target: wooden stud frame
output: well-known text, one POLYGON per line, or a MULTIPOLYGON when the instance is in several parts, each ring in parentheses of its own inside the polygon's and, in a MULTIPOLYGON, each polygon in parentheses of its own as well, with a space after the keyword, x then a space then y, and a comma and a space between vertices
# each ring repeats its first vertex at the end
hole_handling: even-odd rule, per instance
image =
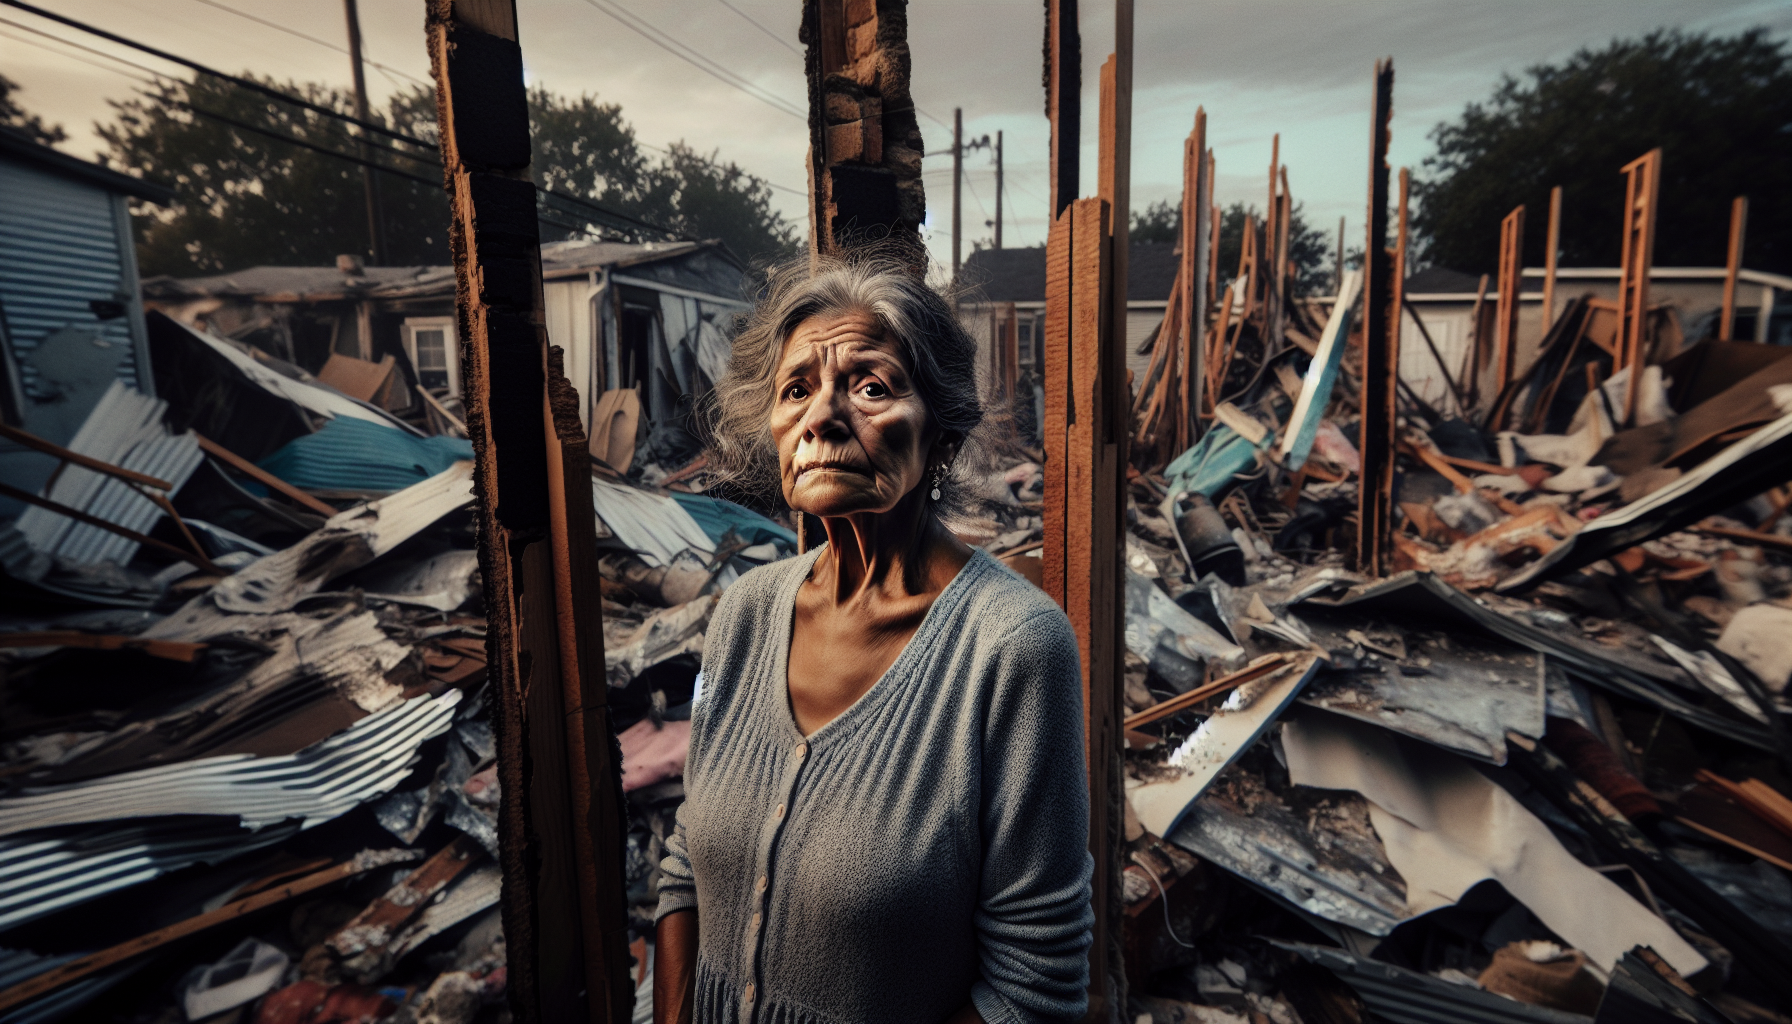
POLYGON ((1739 195, 1733 200, 1730 223, 1719 338, 1725 340, 1734 340, 1733 333, 1736 289, 1743 256, 1748 212, 1748 197, 1739 195))
POLYGON ((1502 391, 1509 382, 1514 367, 1522 275, 1522 254, 1525 208, 1522 204, 1512 210, 1502 221, 1501 230, 1496 318, 1495 387, 1502 391))
POLYGON ((1555 293, 1559 252, 1560 221, 1562 201, 1562 187, 1556 186, 1551 189, 1547 230, 1545 272, 1543 288, 1541 329, 1546 338, 1555 320, 1555 293))
POLYGON ((1623 425, 1633 422, 1640 394, 1649 304, 1649 287, 1659 195, 1662 151, 1657 147, 1622 168, 1627 180, 1623 225, 1620 289, 1619 365, 1613 369, 1631 368, 1623 413, 1623 425))

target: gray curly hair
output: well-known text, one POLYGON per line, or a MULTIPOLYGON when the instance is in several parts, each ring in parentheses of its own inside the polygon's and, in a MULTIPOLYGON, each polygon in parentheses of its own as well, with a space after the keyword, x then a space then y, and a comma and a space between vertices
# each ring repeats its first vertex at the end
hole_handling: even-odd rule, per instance
POLYGON ((945 520, 964 514, 975 500, 965 485, 966 473, 982 462, 985 412, 980 390, 977 344, 959 321, 948 299, 916 277, 908 265, 896 256, 859 253, 850 258, 805 256, 771 268, 761 298, 735 334, 730 365, 706 400, 709 464, 722 484, 765 507, 783 508, 778 452, 768 422, 776 396, 776 376, 788 337, 809 318, 858 312, 869 315, 897 345, 920 397, 955 454, 935 510, 945 520))

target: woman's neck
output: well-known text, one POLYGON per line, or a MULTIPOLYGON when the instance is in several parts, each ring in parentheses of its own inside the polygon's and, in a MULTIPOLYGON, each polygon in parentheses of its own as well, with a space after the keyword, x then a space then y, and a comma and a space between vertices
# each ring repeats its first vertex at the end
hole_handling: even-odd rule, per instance
POLYGON ((822 518, 829 546, 812 570, 812 579, 826 586, 836 603, 847 604, 879 592, 891 596, 913 596, 932 589, 932 555, 939 546, 963 547, 931 512, 922 496, 923 490, 917 487, 888 511, 822 518))

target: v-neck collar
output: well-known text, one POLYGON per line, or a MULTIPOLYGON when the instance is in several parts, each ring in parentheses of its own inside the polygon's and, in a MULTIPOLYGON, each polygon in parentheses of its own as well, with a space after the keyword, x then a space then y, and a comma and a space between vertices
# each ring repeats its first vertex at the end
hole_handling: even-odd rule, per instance
POLYGON ((973 576, 988 570, 981 562, 994 560, 982 548, 972 548, 972 555, 930 605, 922 621, 897 657, 873 685, 842 712, 805 737, 795 721, 789 694, 788 661, 794 638, 794 614, 797 595, 827 544, 823 544, 801 557, 807 561, 794 571, 778 596, 778 618, 775 623, 780 639, 776 649, 772 690, 780 726, 791 744, 808 743, 812 749, 842 731, 843 724, 856 717, 880 695, 890 690, 886 682, 916 659, 930 646, 944 607, 960 601, 973 576))

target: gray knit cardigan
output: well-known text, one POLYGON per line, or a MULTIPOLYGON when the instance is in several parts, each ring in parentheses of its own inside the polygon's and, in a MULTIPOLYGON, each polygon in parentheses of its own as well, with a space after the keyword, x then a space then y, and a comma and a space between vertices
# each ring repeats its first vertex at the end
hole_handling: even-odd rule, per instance
POLYGON ((1062 612, 1039 589, 979 550, 938 597, 913 638, 877 684, 839 717, 804 739, 789 710, 786 670, 796 595, 821 549, 754 570, 729 587, 708 633, 685 778, 686 794, 663 864, 658 915, 697 906, 700 932, 695 1019, 699 1024, 937 1022, 971 1001, 988 1022, 1058 1020, 1084 1011, 1092 913, 1079 659, 1074 633, 1062 612))

